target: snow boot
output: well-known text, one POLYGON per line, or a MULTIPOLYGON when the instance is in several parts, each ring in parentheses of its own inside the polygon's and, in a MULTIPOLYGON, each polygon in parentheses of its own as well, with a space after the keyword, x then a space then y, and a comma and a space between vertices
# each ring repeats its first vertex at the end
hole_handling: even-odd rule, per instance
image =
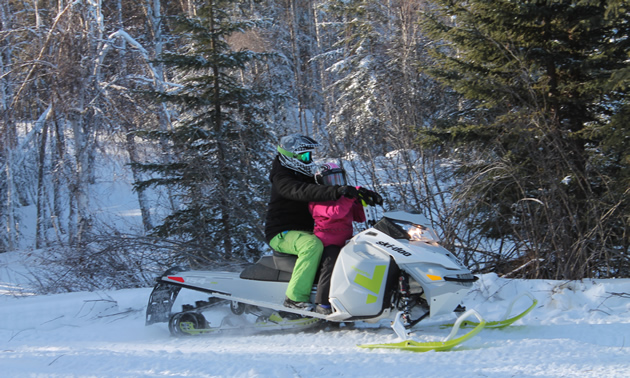
POLYGON ((318 304, 315 309, 315 312, 324 315, 330 315, 332 312, 331 306, 329 305, 318 304))
POLYGON ((300 302, 294 301, 287 297, 285 297, 284 304, 283 302, 284 307, 296 309, 301 310, 308 311, 312 310, 313 306, 311 303, 307 302, 300 302))

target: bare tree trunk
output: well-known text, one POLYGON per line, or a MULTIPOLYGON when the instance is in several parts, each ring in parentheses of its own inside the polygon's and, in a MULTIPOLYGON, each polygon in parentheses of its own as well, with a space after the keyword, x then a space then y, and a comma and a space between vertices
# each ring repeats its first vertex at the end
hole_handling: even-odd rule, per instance
MULTIPOLYGON (((38 121, 41 125, 40 139, 39 144, 37 183, 37 201, 36 205, 37 209, 36 222, 36 238, 35 245, 36 249, 44 247, 46 243, 45 231, 46 217, 47 204, 45 185, 45 175, 46 150, 48 131, 48 124, 47 120, 53 106, 49 106, 45 112, 38 121)), ((40 128, 38 124, 36 128, 40 128)))
POLYGON ((14 195, 13 197, 14 187, 11 162, 12 158, 12 150, 9 145, 5 143, 5 160, 6 188, 7 192, 6 197, 6 220, 7 246, 7 250, 13 250, 15 247, 17 236, 16 227, 13 209, 14 209, 14 195))
POLYGON ((75 183, 73 190, 73 194, 76 201, 77 216, 76 221, 76 234, 71 237, 73 243, 80 243, 84 240, 84 236, 90 231, 91 223, 91 215, 89 211, 90 202, 89 197, 89 184, 90 170, 89 161, 90 139, 88 133, 89 127, 84 115, 80 114, 74 114, 71 122, 75 145, 75 158, 76 162, 75 183))
MULTIPOLYGON (((153 228, 151 217, 149 200, 144 190, 138 190, 137 193, 138 201, 141 213, 143 228, 145 233, 149 231, 153 228)), ((133 133, 129 132, 126 136, 126 145, 129 158, 132 163, 136 163, 140 160, 137 155, 137 147, 133 133)), ((132 165, 132 173, 134 181, 138 182, 142 181, 139 170, 132 165)))
POLYGON ((301 61, 299 41, 300 32, 299 27, 299 20, 298 16, 299 8, 298 0, 289 0, 289 18, 288 16, 293 60, 293 68, 295 80, 295 85, 297 98, 298 122, 301 134, 308 135, 308 127, 305 116, 304 91, 303 74, 301 65, 301 61))
POLYGON ((2 142, 0 154, 0 159, 5 178, 5 191, 3 200, 4 204, 0 206, 0 212, 3 216, 3 221, 6 234, 6 238, 0 238, 0 243, 7 244, 5 250, 10 250, 14 249, 17 239, 17 234, 15 220, 13 211, 14 207, 14 187, 12 167, 13 149, 17 141, 17 137, 11 110, 11 106, 13 94, 12 91, 13 86, 10 81, 13 76, 10 68, 13 62, 11 36, 8 32, 9 28, 9 23, 10 11, 8 2, 0 2, 0 32, 6 33, 6 36, 0 40, 0 113, 2 125, 2 142), (4 214, 1 213, 4 207, 4 214))
POLYGON ((65 207, 63 204, 63 185, 66 181, 67 162, 65 155, 65 140, 63 131, 65 122, 64 118, 59 118, 54 113, 54 146, 51 159, 52 183, 52 203, 51 218, 57 237, 58 242, 62 241, 61 235, 66 233, 66 227, 62 221, 65 207))
MULTIPOLYGON (((76 163, 75 182, 73 192, 76 203, 77 215, 76 233, 72 239, 76 243, 82 243, 91 230, 92 224, 90 209, 89 187, 92 177, 92 171, 93 167, 91 163, 94 146, 96 131, 103 121, 96 115, 101 113, 96 100, 101 95, 94 91, 95 72, 97 72, 98 59, 80 59, 74 61, 75 69, 79 74, 74 78, 76 87, 71 89, 75 97, 72 107, 69 111, 69 119, 75 143, 75 159, 76 163)), ((105 43, 103 17, 100 0, 77 5, 76 13, 72 15, 70 27, 79 25, 83 28, 80 32, 77 43, 79 56, 87 55, 93 57, 102 50, 105 43)), ((77 52, 73 56, 76 60, 77 52)))
MULTIPOLYGON (((152 30, 153 38, 154 58, 159 58, 163 52, 163 46, 165 42, 162 35, 162 25, 161 0, 147 0, 146 7, 148 22, 152 30)), ((156 64, 153 68, 153 84, 155 90, 160 91, 165 89, 164 81, 165 83, 164 69, 162 64, 156 64)), ((159 123, 159 128, 164 131, 171 129, 171 121, 170 114, 166 104, 161 104, 161 111, 157 116, 159 123)), ((163 153, 163 162, 166 163, 170 160, 170 146, 166 141, 162 141, 161 146, 163 153)), ((179 207, 178 202, 172 192, 171 188, 168 188, 168 199, 170 204, 171 210, 175 211, 179 207)), ((188 11, 189 17, 193 17, 196 13, 196 9, 193 4, 188 0, 188 11)))

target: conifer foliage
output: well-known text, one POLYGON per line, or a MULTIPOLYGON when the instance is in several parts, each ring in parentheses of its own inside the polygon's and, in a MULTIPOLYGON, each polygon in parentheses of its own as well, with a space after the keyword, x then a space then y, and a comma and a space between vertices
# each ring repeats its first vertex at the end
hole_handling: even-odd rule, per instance
POLYGON ((263 104, 273 97, 266 91, 243 79, 240 73, 251 68, 253 62, 262 61, 268 57, 263 53, 231 50, 226 38, 235 33, 244 31, 257 25, 252 21, 234 21, 229 13, 230 1, 209 1, 192 17, 179 16, 177 34, 185 40, 180 51, 165 53, 161 61, 177 74, 181 87, 155 94, 158 100, 170 104, 177 112, 173 128, 165 131, 143 131, 141 135, 153 137, 167 143, 171 152, 168 161, 138 165, 144 170, 153 174, 152 178, 136 183, 136 188, 141 191, 150 186, 166 186, 177 192, 177 203, 173 211, 153 232, 160 236, 180 236, 198 251, 192 257, 193 262, 206 263, 213 260, 252 257, 259 253, 262 236, 260 230, 268 186, 266 175, 269 149, 265 141, 270 139, 263 109, 268 108, 263 104))
MULTIPOLYGON (((628 149, 612 139, 627 141, 630 136, 628 120, 628 87, 617 85, 613 78, 627 72, 630 46, 630 13, 625 2, 559 0, 555 1, 469 0, 465 1, 437 0, 432 11, 425 14, 423 27, 435 42, 432 51, 435 63, 426 71, 466 97, 468 108, 430 136, 451 144, 465 145, 471 157, 462 172, 468 179, 465 189, 458 192, 462 214, 469 214, 470 224, 487 236, 510 241, 515 247, 506 263, 526 276, 562 279, 577 279, 589 276, 614 276, 628 270, 629 221, 630 203, 627 189, 630 183, 627 169, 628 149), (473 156, 472 151, 485 151, 473 156)), ((503 256, 490 265, 495 269, 505 262, 503 256)))
POLYGON ((365 0, 343 1, 333 0, 325 3, 325 10, 338 18, 337 40, 333 47, 341 56, 329 67, 336 80, 333 85, 338 97, 337 101, 339 105, 327 126, 330 133, 347 146, 368 156, 381 145, 372 137, 382 132, 387 128, 383 105, 383 89, 379 87, 388 79, 386 65, 388 58, 386 53, 389 33, 386 29, 387 25, 386 8, 380 1, 365 0))

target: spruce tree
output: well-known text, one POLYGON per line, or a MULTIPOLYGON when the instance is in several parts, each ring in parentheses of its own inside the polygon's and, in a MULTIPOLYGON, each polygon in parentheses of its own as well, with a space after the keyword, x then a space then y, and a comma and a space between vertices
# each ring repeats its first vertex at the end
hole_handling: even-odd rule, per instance
POLYGON ((386 80, 387 19, 385 5, 376 0, 357 0, 347 1, 331 0, 323 3, 322 8, 335 20, 332 24, 336 26, 337 40, 331 49, 338 58, 333 61, 329 70, 334 77, 334 81, 331 92, 335 98, 336 107, 327 126, 330 133, 339 141, 343 141, 346 148, 360 153, 369 158, 372 151, 383 150, 383 139, 374 136, 383 134, 386 127, 383 122, 386 118, 383 114, 383 91, 382 86, 386 80))
POLYGON ((227 38, 237 32, 243 32, 257 25, 254 21, 235 21, 228 12, 232 7, 231 1, 211 0, 199 10, 195 17, 178 16, 176 33, 183 39, 181 51, 165 53, 160 60, 177 75, 174 79, 181 85, 157 94, 158 100, 168 104, 176 113, 172 130, 145 132, 141 134, 167 142, 172 152, 168 163, 140 164, 141 168, 153 174, 151 179, 135 183, 138 189, 154 186, 166 186, 173 188, 178 197, 178 208, 153 230, 156 236, 178 236, 196 251, 193 260, 197 262, 236 259, 250 259, 259 255, 264 238, 261 232, 268 188, 266 176, 273 152, 269 142, 270 127, 266 122, 268 101, 274 97, 266 89, 256 87, 247 74, 254 63, 270 57, 264 53, 256 53, 246 50, 232 51, 227 38))
POLYGON ((519 271, 531 277, 547 277, 561 279, 577 279, 589 276, 619 276, 630 272, 627 256, 629 242, 628 157, 627 141, 630 134, 628 122, 628 88, 614 84, 614 77, 621 77, 628 72, 630 13, 626 3, 620 1, 536 0, 524 1, 502 0, 435 0, 432 11, 426 13, 423 28, 436 42, 431 49, 435 62, 425 70, 463 96, 462 111, 425 136, 429 140, 464 146, 471 155, 461 171, 469 178, 469 185, 458 193, 471 220, 470 226, 479 229, 487 236, 511 241, 515 253, 509 270, 526 263, 529 268, 519 271), (484 151, 471 159, 473 151, 484 151))

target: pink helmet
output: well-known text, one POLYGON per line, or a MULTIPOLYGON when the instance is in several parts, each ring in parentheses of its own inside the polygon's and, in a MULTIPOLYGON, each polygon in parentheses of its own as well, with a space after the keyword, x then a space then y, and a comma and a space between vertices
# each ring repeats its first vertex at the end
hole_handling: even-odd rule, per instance
POLYGON ((341 168, 335 163, 327 163, 318 167, 317 171, 315 175, 315 179, 318 184, 325 185, 347 185, 345 170, 341 168))

